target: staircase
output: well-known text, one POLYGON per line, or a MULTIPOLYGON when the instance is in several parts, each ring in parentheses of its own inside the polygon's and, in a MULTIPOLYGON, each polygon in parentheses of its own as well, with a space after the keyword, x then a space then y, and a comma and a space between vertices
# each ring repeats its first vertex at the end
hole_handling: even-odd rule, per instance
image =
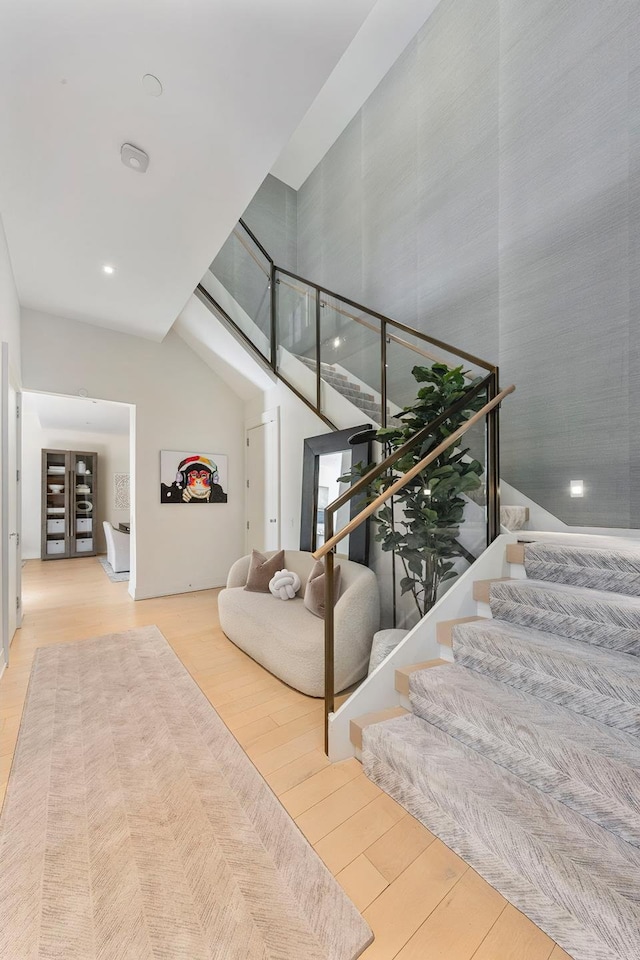
POLYGON ((454 663, 440 661, 397 673, 397 689, 407 691, 410 712, 379 722, 370 717, 355 726, 366 774, 444 841, 577 960, 636 960, 640 955, 640 549, 627 541, 578 537, 509 545, 507 560, 525 565, 520 578, 478 582, 475 590, 480 612, 491 616, 461 620, 451 629, 454 663))
MULTIPOLYGON (((338 371, 335 366, 321 361, 320 367, 322 380, 334 389, 376 424, 382 424, 381 406, 372 393, 363 392, 361 386, 351 379, 345 374, 338 371)), ((296 358, 309 369, 315 373, 317 364, 315 360, 304 356, 300 356, 296 358)))

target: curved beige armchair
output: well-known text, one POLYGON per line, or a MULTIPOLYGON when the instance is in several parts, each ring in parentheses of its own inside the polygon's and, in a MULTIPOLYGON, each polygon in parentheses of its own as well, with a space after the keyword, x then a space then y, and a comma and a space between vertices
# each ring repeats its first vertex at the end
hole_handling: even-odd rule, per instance
POLYGON ((105 535, 107 550, 107 559, 115 573, 130 571, 130 536, 116 529, 107 521, 103 521, 103 526, 105 535))
MULTIPOLYGON (((324 621, 309 612, 303 602, 304 587, 315 561, 309 552, 286 550, 285 567, 299 574, 302 586, 298 596, 292 600, 282 601, 269 594, 244 591, 251 557, 244 556, 232 566, 228 576, 227 587, 220 592, 218 600, 220 625, 229 639, 272 673, 294 688, 310 696, 321 697, 324 693, 324 621)), ((341 568, 341 592, 334 611, 335 629, 335 690, 343 690, 366 675, 373 637, 379 626, 379 595, 376 577, 371 570, 359 564, 341 558, 337 561, 341 568)))

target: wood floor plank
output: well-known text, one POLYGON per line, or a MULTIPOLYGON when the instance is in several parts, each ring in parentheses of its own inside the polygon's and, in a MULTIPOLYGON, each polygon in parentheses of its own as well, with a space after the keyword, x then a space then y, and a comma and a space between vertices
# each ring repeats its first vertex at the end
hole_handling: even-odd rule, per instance
POLYGON ((320 748, 323 740, 322 732, 315 728, 287 742, 251 758, 260 772, 265 776, 273 772, 315 748, 320 748))
POLYGON ((511 904, 507 906, 473 955, 473 960, 533 960, 550 960, 555 944, 549 937, 511 904))
POLYGON ((314 844, 335 829, 381 794, 381 790, 362 773, 357 777, 344 785, 303 813, 296 820, 297 824, 310 842, 314 844))
POLYGON ((330 870, 335 874, 339 872, 388 830, 405 815, 405 811, 387 795, 382 794, 314 845, 316 850, 330 870))
POLYGON ((277 725, 270 716, 266 716, 234 730, 233 734, 241 745, 245 747, 257 738, 270 731, 277 728, 277 725))
POLYGON ((277 724, 286 724, 292 720, 312 712, 322 719, 324 712, 323 702, 313 698, 305 698, 305 699, 284 708, 273 713, 272 717, 277 724))
POLYGON ((362 955, 365 960, 388 960, 393 959, 421 925, 469 868, 461 859, 440 841, 436 839, 363 913, 372 928, 375 936, 374 942, 362 955))
POLYGON ((330 766, 330 762, 322 750, 314 749, 292 761, 274 772, 266 776, 267 781, 276 795, 279 796, 318 772, 330 766))
POLYGON ((418 821, 407 814, 390 830, 365 851, 367 857, 382 875, 390 882, 396 879, 435 839, 434 835, 418 821))
MULTIPOLYGON (((285 694, 280 693, 271 700, 263 702, 231 716, 227 715, 223 718, 226 724, 232 731, 238 728, 265 716, 270 716, 274 713, 289 705, 289 697, 285 694)), ((212 694, 208 696, 215 707, 215 695, 212 694)))
POLYGON ((318 726, 317 719, 313 714, 306 714, 286 724, 278 725, 272 730, 255 739, 247 748, 248 755, 253 759, 258 757, 272 750, 277 747, 287 743, 309 730, 317 730, 318 726))
POLYGON ((480 944, 505 908, 506 900, 473 870, 469 869, 460 880, 443 899, 397 955, 397 960, 423 960, 426 956, 431 960, 466 960, 480 944))
POLYGON ((376 899, 388 885, 387 881, 363 854, 358 857, 350 864, 337 874, 336 878, 358 909, 362 912, 376 899))
MULTIPOLYGON (((363 956, 364 960, 393 960, 401 950, 410 950, 411 938, 431 936, 424 960, 438 958, 439 943, 461 942, 456 930, 447 935, 447 924, 458 926, 455 885, 466 895, 466 912, 475 919, 487 897, 482 883, 459 881, 470 868, 385 794, 379 794, 334 827, 335 819, 341 819, 339 791, 345 804, 357 804, 360 789, 368 796, 368 785, 349 787, 363 772, 355 759, 332 765, 322 751, 322 701, 302 695, 278 681, 223 636, 217 614, 217 589, 135 602, 128 595, 126 583, 111 583, 95 558, 52 562, 28 561, 23 571, 24 620, 11 648, 11 665, 0 680, 0 803, 4 795, 34 653, 39 646, 68 642, 156 623, 201 688, 244 748, 256 752, 256 764, 292 815, 302 821, 314 837, 328 826, 333 828, 314 844, 317 850, 372 925, 377 939, 363 956), (448 896, 452 906, 437 908, 448 896)), ((512 907, 507 906, 481 942, 466 956, 453 954, 449 960, 485 960, 571 960, 569 956, 512 907)))
POLYGON ((293 818, 297 817, 347 783, 362 774, 362 766, 355 758, 329 766, 291 789, 280 795, 280 800, 293 818))

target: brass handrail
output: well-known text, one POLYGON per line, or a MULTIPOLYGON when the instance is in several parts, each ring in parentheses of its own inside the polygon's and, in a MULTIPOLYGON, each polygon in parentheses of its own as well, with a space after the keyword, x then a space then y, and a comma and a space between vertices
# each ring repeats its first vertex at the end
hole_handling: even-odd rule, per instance
POLYGON ((336 512, 355 496, 367 488, 371 482, 380 476, 397 461, 417 445, 428 437, 445 422, 453 416, 465 409, 476 396, 484 390, 488 389, 493 379, 493 375, 489 374, 483 380, 467 391, 463 397, 449 407, 439 416, 419 430, 408 440, 378 464, 373 466, 369 472, 361 477, 325 508, 325 514, 328 510, 332 514, 336 512))
MULTIPOLYGON (((322 559, 343 539, 348 535, 414 478, 447 449, 459 439, 476 423, 502 402, 508 395, 515 391, 515 385, 511 385, 503 390, 494 398, 487 403, 434 449, 370 503, 355 517, 350 520, 344 527, 324 543, 312 556, 317 560, 322 559)), ((332 504, 325 508, 325 515, 331 511, 332 504)), ((399 459, 396 455, 393 460, 399 459)))
MULTIPOLYGON (((334 592, 334 547, 369 517, 447 449, 454 444, 477 422, 490 414, 494 417, 500 403, 516 389, 512 384, 498 393, 448 437, 362 510, 337 533, 333 534, 333 520, 337 502, 344 497, 338 498, 325 508, 324 514, 326 542, 312 554, 315 559, 325 558, 325 597, 324 658, 325 689, 324 694, 324 740, 325 752, 329 754, 329 719, 335 708, 334 592)), ((371 474, 378 475, 375 468, 361 480, 372 480, 371 474)), ((490 472, 497 466, 497 461, 488 464, 490 472)), ((493 484, 497 486, 497 478, 490 478, 493 484)))
MULTIPOLYGON (((389 342, 393 342, 407 348, 420 356, 433 362, 446 362, 441 357, 424 350, 418 346, 394 334, 387 332, 386 337, 389 342)), ((329 306, 336 313, 365 327, 379 335, 380 331, 379 327, 373 324, 361 317, 356 316, 337 306, 329 304, 326 302, 321 302, 321 306, 329 306)), ((317 292, 317 291, 304 288, 279 277, 276 282, 285 285, 290 289, 302 295, 307 295, 311 292, 317 292)))
POLYGON ((484 369, 493 372, 497 370, 496 365, 477 357, 470 353, 438 339, 432 337, 406 324, 386 316, 353 300, 336 293, 282 267, 276 266, 277 274, 283 274, 312 288, 328 297, 338 300, 357 310, 361 311, 381 321, 382 325, 390 325, 421 340, 484 369))

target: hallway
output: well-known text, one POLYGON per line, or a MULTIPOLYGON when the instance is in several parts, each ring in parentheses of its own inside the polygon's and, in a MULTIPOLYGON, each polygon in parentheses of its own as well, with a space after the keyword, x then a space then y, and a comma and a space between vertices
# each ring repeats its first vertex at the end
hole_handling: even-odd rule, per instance
POLYGON ((51 562, 29 561, 24 566, 24 620, 11 648, 11 666, 0 682, 0 795, 4 797, 33 655, 37 646, 77 640, 155 622, 316 850, 372 926, 377 939, 364 954, 365 960, 419 960, 427 955, 434 960, 568 960, 568 956, 452 852, 365 777, 356 759, 332 766, 322 752, 322 704, 291 689, 267 673, 228 641, 218 626, 214 590, 135 602, 128 595, 126 583, 110 583, 96 558, 51 562))

